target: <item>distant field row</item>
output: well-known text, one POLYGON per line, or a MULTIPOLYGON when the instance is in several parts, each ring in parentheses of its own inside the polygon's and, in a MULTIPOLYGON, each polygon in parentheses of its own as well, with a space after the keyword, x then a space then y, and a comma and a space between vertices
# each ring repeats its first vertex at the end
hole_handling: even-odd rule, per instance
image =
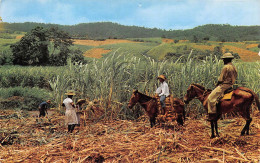
MULTIPOLYGON (((216 46, 223 44, 222 51, 228 50, 234 53, 237 53, 241 58, 241 60, 249 62, 256 61, 260 61, 260 57, 258 55, 259 48, 258 47, 258 43, 254 42, 255 43, 241 42, 224 42, 226 43, 219 42, 215 42, 211 41, 206 43, 191 43, 187 40, 181 40, 175 44, 173 39, 163 39, 159 38, 155 39, 154 38, 150 40, 146 38, 142 40, 145 42, 137 42, 126 40, 108 39, 104 41, 84 40, 75 40, 74 44, 78 45, 93 46, 93 48, 89 49, 85 52, 85 56, 88 57, 99 58, 103 55, 111 52, 115 47, 120 48, 126 52, 133 52, 128 48, 131 47, 135 49, 139 49, 139 54, 141 54, 151 50, 155 52, 147 52, 155 59, 163 59, 167 53, 174 52, 173 48, 180 46, 186 45, 195 49, 204 50, 208 50, 213 51, 216 46), (148 46, 151 48, 147 48, 147 43, 152 43, 148 46), (134 42, 134 45, 137 47, 132 47, 134 42)), ((140 41, 142 38, 134 40, 140 41)))
MULTIPOLYGON (((95 58, 100 58, 104 55, 108 55, 117 51, 139 57, 143 57, 144 54, 151 57, 154 59, 161 60, 165 58, 168 53, 175 53, 177 48, 181 46, 186 46, 190 48, 204 51, 208 50, 213 51, 216 46, 220 46, 222 43, 223 47, 222 50, 224 51, 228 50, 239 55, 242 61, 251 62, 260 61, 260 57, 258 55, 259 50, 258 46, 260 42, 253 41, 253 42, 248 41, 246 42, 223 42, 225 43, 219 42, 210 41, 203 43, 192 43, 187 40, 179 40, 175 44, 173 39, 159 38, 132 38, 127 40, 117 39, 108 39, 100 41, 92 40, 73 40, 74 42, 75 48, 78 48, 84 52, 84 57, 95 58)), ((15 39, 10 39, 0 38, 0 48, 2 51, 6 50, 10 50, 10 45, 18 41, 24 35, 11 35, 15 39)))

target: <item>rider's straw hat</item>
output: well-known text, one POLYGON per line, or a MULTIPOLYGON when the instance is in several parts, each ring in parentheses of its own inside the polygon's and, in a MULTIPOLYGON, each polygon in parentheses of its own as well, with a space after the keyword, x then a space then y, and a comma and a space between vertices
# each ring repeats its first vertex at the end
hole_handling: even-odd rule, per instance
POLYGON ((226 53, 222 55, 224 56, 221 57, 221 59, 225 59, 228 58, 233 59, 235 57, 230 53, 226 53))
POLYGON ((73 95, 71 96, 76 95, 74 92, 75 91, 67 91, 69 92, 65 93, 65 95, 73 95))
POLYGON ((164 75, 160 75, 156 78, 159 79, 167 80, 166 79, 166 77, 164 75))

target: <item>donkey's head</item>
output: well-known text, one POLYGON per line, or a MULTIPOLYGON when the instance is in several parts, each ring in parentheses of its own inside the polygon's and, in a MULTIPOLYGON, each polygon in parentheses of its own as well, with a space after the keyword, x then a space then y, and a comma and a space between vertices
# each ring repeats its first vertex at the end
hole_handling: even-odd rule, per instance
POLYGON ((198 95, 196 89, 201 89, 205 90, 205 88, 197 84, 192 84, 188 87, 186 95, 184 97, 184 102, 187 104, 193 99, 197 97, 198 97, 198 95))
POLYGON ((133 90, 132 95, 129 101, 128 106, 129 108, 133 108, 134 105, 139 101, 140 97, 138 90, 133 90))

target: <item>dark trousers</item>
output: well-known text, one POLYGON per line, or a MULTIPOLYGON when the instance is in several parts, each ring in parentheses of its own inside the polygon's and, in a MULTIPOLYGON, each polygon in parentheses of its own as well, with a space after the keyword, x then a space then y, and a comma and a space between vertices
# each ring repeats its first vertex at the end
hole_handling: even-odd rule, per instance
POLYGON ((68 132, 72 133, 74 129, 76 124, 70 124, 72 125, 68 125, 68 132))
POLYGON ((46 114, 44 109, 39 110, 40 114, 39 113, 39 117, 45 117, 46 114))

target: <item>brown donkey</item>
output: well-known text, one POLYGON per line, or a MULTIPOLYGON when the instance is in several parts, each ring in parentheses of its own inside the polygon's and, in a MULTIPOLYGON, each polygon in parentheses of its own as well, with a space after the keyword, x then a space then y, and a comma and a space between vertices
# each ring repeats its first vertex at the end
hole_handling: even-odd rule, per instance
MULTIPOLYGON (((232 95, 231 100, 224 100, 222 99, 217 105, 217 116, 211 121, 211 131, 212 133, 211 138, 215 138, 214 129, 215 127, 216 135, 219 136, 218 131, 217 120, 220 118, 221 114, 230 112, 235 109, 240 112, 239 113, 246 121, 246 123, 244 127, 241 132, 241 136, 245 134, 249 135, 249 127, 252 120, 250 116, 250 108, 254 100, 255 99, 258 109, 260 110, 259 98, 258 97, 253 91, 248 88, 244 87, 238 87, 238 88, 234 90, 232 95)), ((202 86, 198 84, 191 84, 187 90, 187 93, 184 98, 184 101, 186 104, 193 99, 196 98, 200 100, 207 112, 208 109, 207 106, 207 99, 209 95, 211 92, 211 90, 207 90, 202 86)))
MULTIPOLYGON (((131 108, 138 102, 145 110, 150 119, 150 124, 152 128, 155 124, 156 118, 157 117, 159 113, 157 99, 138 92, 138 90, 134 90, 131 97, 129 101, 128 107, 131 108)), ((183 101, 177 98, 173 98, 173 100, 174 112, 177 113, 177 121, 179 125, 183 125, 185 118, 185 113, 183 101)))

